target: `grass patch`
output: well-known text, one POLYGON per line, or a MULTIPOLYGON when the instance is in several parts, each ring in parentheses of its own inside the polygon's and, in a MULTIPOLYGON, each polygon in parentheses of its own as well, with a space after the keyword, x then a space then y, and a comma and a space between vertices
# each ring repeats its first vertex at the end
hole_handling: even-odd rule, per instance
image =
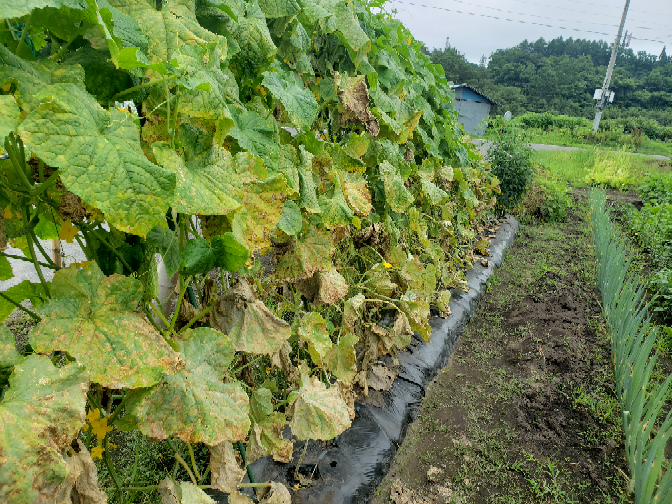
MULTIPOLYGON (((544 167, 560 179, 576 187, 587 187, 586 174, 594 165, 598 150, 594 149, 571 151, 534 151, 533 160, 544 167)), ((641 156, 629 155, 629 162, 625 167, 625 171, 628 177, 633 179, 635 184, 639 183, 647 176, 656 174, 669 173, 672 169, 670 163, 641 156)))

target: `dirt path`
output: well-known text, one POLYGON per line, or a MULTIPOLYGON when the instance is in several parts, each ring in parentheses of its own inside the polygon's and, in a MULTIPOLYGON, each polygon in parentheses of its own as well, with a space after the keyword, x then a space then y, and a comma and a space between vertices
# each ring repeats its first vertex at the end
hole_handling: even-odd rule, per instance
POLYGON ((599 296, 594 279, 594 261, 586 199, 580 193, 566 223, 522 227, 448 364, 429 387, 417 420, 411 425, 390 470, 377 492, 373 503, 421 504, 438 503, 605 503, 630 502, 623 494, 626 481, 621 472, 629 472, 624 456, 619 407, 614 394, 609 345, 600 311, 599 296))

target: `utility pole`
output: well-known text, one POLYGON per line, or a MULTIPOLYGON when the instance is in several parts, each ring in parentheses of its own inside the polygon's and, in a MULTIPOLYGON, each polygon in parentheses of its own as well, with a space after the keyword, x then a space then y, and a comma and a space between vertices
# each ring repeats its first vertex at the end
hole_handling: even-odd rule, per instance
POLYGON ((630 0, 626 0, 617 36, 613 45, 611 57, 603 85, 602 90, 597 90, 594 98, 598 100, 596 108, 597 109, 593 125, 593 131, 597 132, 603 110, 606 108, 607 104, 613 100, 613 94, 609 90, 609 85, 615 64, 622 33, 629 6, 630 0))

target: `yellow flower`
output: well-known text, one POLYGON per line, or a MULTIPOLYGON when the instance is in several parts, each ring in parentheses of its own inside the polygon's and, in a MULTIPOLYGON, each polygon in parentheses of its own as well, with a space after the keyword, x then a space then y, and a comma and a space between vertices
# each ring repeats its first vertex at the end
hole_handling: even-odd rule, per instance
POLYGON ((104 439, 107 433, 112 431, 113 427, 107 425, 107 418, 104 418, 96 422, 92 422, 92 431, 100 440, 104 439))
POLYGON ((118 446, 108 441, 107 445, 112 448, 115 448, 116 450, 117 447, 118 446))
POLYGON ((407 42, 408 42, 408 45, 411 45, 412 41, 410 37, 407 42))
POLYGON ((316 79, 315 83, 316 85, 320 83, 318 82, 320 82, 322 78, 318 76, 316 79))
POLYGON ((90 409, 87 415, 86 419, 90 422, 97 421, 100 417, 100 410, 97 408, 93 410, 90 409))
POLYGON ((87 415, 87 419, 91 425, 92 431, 98 438, 100 440, 104 439, 107 433, 112 431, 114 429, 112 427, 107 425, 107 418, 100 418, 100 410, 97 408, 93 410, 89 410, 87 415))
POLYGON ((102 446, 98 445, 91 450, 91 457, 94 458, 98 458, 102 459, 102 454, 104 450, 103 450, 102 446))
POLYGON ((382 263, 385 268, 391 268, 392 266, 393 265, 387 262, 384 262, 382 263))
POLYGON ((83 431, 88 431, 89 427, 89 424, 84 424, 84 426, 82 428, 83 431))

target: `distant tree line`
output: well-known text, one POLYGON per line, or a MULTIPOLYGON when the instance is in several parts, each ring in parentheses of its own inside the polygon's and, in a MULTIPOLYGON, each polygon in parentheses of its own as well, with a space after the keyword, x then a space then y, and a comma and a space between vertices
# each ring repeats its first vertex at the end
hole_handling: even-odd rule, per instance
MULTIPOLYGON (((524 41, 513 48, 496 50, 487 62, 484 56, 479 64, 469 63, 461 52, 447 43, 444 49, 427 51, 434 63, 442 65, 450 82, 467 83, 502 104, 502 108, 495 107, 494 114, 501 114, 508 110, 517 115, 529 111, 592 117, 595 112, 594 90, 602 86, 611 53, 610 45, 606 42, 560 37, 547 42, 542 38, 534 42, 524 41)), ((615 93, 615 102, 605 110, 604 118, 612 118, 644 116, 656 120, 662 125, 672 125, 672 57, 667 56, 665 47, 659 56, 640 51, 636 53, 629 48, 620 49, 610 87, 615 93)))

